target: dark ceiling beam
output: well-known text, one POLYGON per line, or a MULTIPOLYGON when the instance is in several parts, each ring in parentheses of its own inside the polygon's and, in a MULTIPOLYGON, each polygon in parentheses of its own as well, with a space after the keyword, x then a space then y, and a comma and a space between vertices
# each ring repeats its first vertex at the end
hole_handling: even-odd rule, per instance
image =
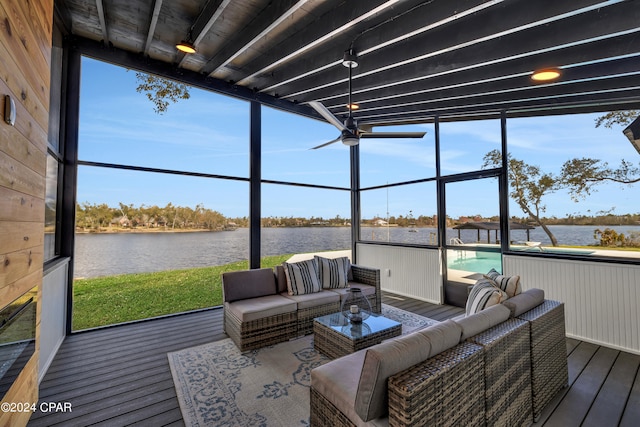
MULTIPOLYGON (((220 17, 227 7, 231 4, 232 0, 209 0, 201 11, 199 15, 190 29, 187 36, 196 48, 214 24, 220 17)), ((182 67, 186 59, 187 55, 181 52, 178 55, 178 66, 182 67)))
POLYGON ((320 115, 311 107, 276 98, 270 95, 258 93, 248 88, 232 84, 218 79, 214 79, 192 71, 178 68, 172 64, 146 57, 141 54, 123 50, 113 47, 104 47, 101 43, 81 37, 74 37, 69 42, 69 46, 83 55, 127 68, 157 75, 161 77, 177 81, 194 87, 219 93, 247 101, 256 101, 264 105, 303 116, 324 121, 320 115))
POLYGON ((437 115, 441 122, 492 119, 499 119, 502 111, 506 111, 507 117, 526 117, 592 113, 597 113, 626 110, 640 110, 640 91, 635 91, 635 98, 625 97, 615 98, 605 94, 584 98, 568 100, 561 102, 557 101, 552 103, 527 106, 519 105, 503 105, 499 109, 496 105, 492 108, 473 106, 463 107, 456 111, 443 111, 415 112, 411 114, 405 114, 400 118, 393 117, 377 120, 368 124, 375 128, 390 126, 431 123, 437 115))
POLYGON ((65 0, 56 0, 54 3, 54 20, 63 27, 61 29, 65 35, 71 34, 72 28, 72 18, 67 5, 65 4, 65 0))
MULTIPOLYGON (((355 72, 361 77, 383 71, 395 64, 412 65, 412 63, 476 45, 492 38, 499 38, 535 25, 546 25, 549 19, 559 14, 574 13, 574 7, 580 6, 593 7, 594 0, 583 0, 575 4, 560 6, 558 1, 546 0, 534 3, 520 0, 497 4, 489 9, 480 5, 473 4, 452 22, 451 10, 456 4, 441 4, 434 14, 428 13, 433 20, 425 21, 420 13, 407 14, 384 25, 359 40, 357 48, 361 65, 355 72), (414 29, 408 32, 413 37, 387 37, 388 32, 396 31, 396 25, 401 28, 414 29), (461 32, 460 27, 466 29, 461 32)), ((273 78, 274 84, 261 85, 264 91, 271 93, 269 88, 278 88, 278 93, 286 93, 289 97, 304 99, 305 87, 314 87, 308 82, 312 78, 316 87, 331 86, 331 81, 337 79, 345 79, 344 72, 341 77, 335 68, 322 72, 315 68, 311 74, 308 68, 314 68, 307 63, 290 63, 286 73, 296 73, 304 79, 288 80, 277 72, 273 78)))
MULTIPOLYGON (((622 34, 611 34, 597 25, 582 25, 575 30, 574 37, 580 36, 578 40, 573 39, 568 43, 563 43, 556 37, 543 39, 545 32, 556 33, 552 31, 563 29, 548 26, 536 28, 499 39, 490 40, 476 46, 470 46, 460 50, 445 52, 437 57, 424 59, 401 68, 393 68, 373 74, 369 73, 363 76, 356 70, 353 81, 355 100, 371 98, 370 96, 359 96, 358 93, 382 90, 400 93, 406 92, 405 85, 410 85, 418 88, 430 84, 421 81, 446 78, 447 74, 454 82, 465 76, 474 80, 480 79, 486 75, 495 77, 520 73, 527 69, 531 72, 537 68, 552 65, 561 66, 567 63, 565 58, 558 52, 576 52, 571 59, 574 63, 611 55, 618 55, 614 51, 635 51, 635 42, 630 45, 620 45, 616 41, 627 41, 635 39, 640 29, 633 24, 633 17, 627 21, 622 20, 621 25, 622 34)), ((342 97, 345 93, 344 84, 340 86, 326 85, 318 89, 309 90, 305 95, 294 99, 298 102, 305 102, 309 100, 328 100, 335 97, 342 97)), ((321 75, 313 82, 305 82, 310 85, 321 80, 321 75)), ((587 21, 592 22, 588 17, 580 17, 587 21)), ((283 94, 284 98, 293 98, 283 94)), ((326 80, 330 76, 322 76, 326 80)))
POLYGON ((445 91, 436 98, 401 104, 389 104, 383 107, 361 111, 360 110, 355 114, 356 118, 362 121, 373 120, 377 117, 387 116, 398 111, 406 112, 411 111, 428 111, 440 108, 454 109, 464 105, 496 104, 500 105, 506 102, 513 102, 517 101, 539 103, 546 103, 550 100, 559 99, 590 93, 604 93, 609 92, 613 94, 620 93, 640 87, 640 69, 634 73, 621 76, 592 80, 588 79, 574 82, 561 82, 544 85, 527 85, 528 77, 522 77, 523 82, 515 82, 514 86, 508 89, 497 89, 488 85, 480 87, 475 93, 460 93, 454 90, 445 91))
MULTIPOLYGON (((353 79, 355 88, 368 86, 359 82, 363 79, 375 80, 377 85, 392 84, 407 79, 429 75, 434 69, 440 71, 447 67, 453 70, 462 70, 466 66, 483 66, 495 61, 504 61, 560 48, 571 43, 579 43, 601 37, 607 37, 610 32, 633 29, 638 30, 637 22, 640 18, 640 9, 626 3, 620 3, 597 9, 592 4, 590 13, 582 13, 562 19, 552 14, 561 11, 550 6, 549 11, 540 12, 537 8, 513 8, 501 5, 511 13, 491 13, 475 15, 466 22, 458 22, 454 25, 442 27, 377 51, 361 58, 353 79), (505 29, 505 22, 518 23, 518 27, 505 29), (466 31, 459 31, 462 24, 466 31)), ((281 96, 302 102, 308 99, 321 99, 314 92, 325 89, 336 94, 344 90, 346 75, 343 70, 334 68, 297 81, 279 89, 281 96)), ((544 65, 531 62, 531 69, 544 65)), ((525 5, 538 4, 526 1, 525 5)))
MULTIPOLYGON (((454 87, 469 87, 470 92, 475 85, 493 81, 507 80, 517 77, 531 74, 531 58, 525 57, 504 63, 493 64, 482 67, 482 74, 479 78, 477 70, 473 68, 459 71, 455 73, 434 73, 428 78, 410 81, 406 83, 391 86, 366 88, 354 91, 354 101, 364 105, 389 100, 389 102, 401 102, 390 100, 414 95, 431 96, 427 94, 454 87)), ((634 33, 620 38, 602 40, 592 43, 549 52, 536 59, 536 62, 561 65, 565 73, 561 80, 603 76, 610 74, 620 74, 631 71, 633 67, 639 67, 636 63, 639 54, 634 46, 634 40, 639 36, 634 33), (593 52, 600 52, 600 55, 594 55, 593 52)), ((329 108, 333 106, 344 105, 345 95, 325 101, 325 105, 329 108)))
POLYGON ((257 42, 285 20, 288 19, 301 8, 310 1, 308 0, 279 0, 281 1, 271 2, 250 22, 240 31, 236 33, 235 38, 228 40, 223 48, 207 61, 205 65, 201 70, 202 74, 210 75, 221 67, 223 67, 248 50, 257 42))
MULTIPOLYGON (((329 42, 334 43, 336 37, 351 33, 360 25, 368 19, 374 19, 387 9, 397 6, 398 0, 352 0, 339 3, 330 13, 324 13, 312 26, 308 26, 305 31, 300 33, 300 37, 291 37, 273 48, 269 52, 253 61, 250 68, 240 70, 229 78, 245 86, 254 86, 254 82, 264 74, 270 73, 275 69, 294 59, 307 53, 321 45, 329 42)), ((345 45, 343 49, 335 53, 336 60, 342 57, 344 50, 348 49, 349 45, 345 45)))
POLYGON ((479 95, 469 100, 465 103, 460 103, 455 100, 447 100, 439 102, 431 102, 422 104, 376 111, 372 114, 357 115, 356 119, 363 123, 375 126, 383 122, 399 123, 422 116, 449 115, 462 116, 469 112, 511 110, 524 110, 552 108, 559 106, 578 106, 588 104, 599 104, 607 110, 612 110, 608 106, 621 103, 622 102, 640 104, 640 84, 638 77, 629 78, 628 86, 620 86, 607 81, 603 81, 596 85, 592 84, 581 84, 571 90, 567 88, 560 95, 551 88, 546 92, 518 94, 519 93, 479 95))
POLYGON ((190 29, 190 36, 193 36, 192 40, 196 45, 200 42, 230 4, 232 0, 209 0, 190 29))
MULTIPOLYGON (((640 70, 635 73, 623 76, 613 76, 599 79, 568 82, 561 82, 547 85, 543 87, 527 85, 515 78, 511 87, 504 88, 489 84, 479 87, 473 92, 463 92, 459 90, 443 90, 437 98, 427 99, 423 98, 407 102, 381 105, 376 107, 357 111, 356 118, 362 121, 393 111, 400 111, 407 112, 413 110, 425 111, 435 106, 447 105, 451 107, 472 104, 476 104, 481 100, 485 102, 501 102, 512 99, 525 99, 530 100, 535 99, 543 102, 547 99, 577 95, 593 91, 600 92, 608 90, 612 93, 620 92, 638 85, 640 70)), ((523 77, 519 80, 528 80, 528 77, 523 77)))
POLYGON ((280 86, 292 83, 299 79, 310 76, 339 64, 341 60, 343 51, 353 42, 354 48, 361 57, 384 47, 450 23, 489 7, 495 7, 500 1, 487 2, 482 0, 468 0, 462 5, 455 2, 421 2, 416 5, 409 4, 401 14, 389 17, 381 23, 361 31, 357 34, 347 33, 341 37, 345 40, 341 44, 346 47, 336 51, 336 41, 314 50, 313 56, 290 62, 287 67, 276 70, 273 77, 267 86, 261 85, 261 90, 267 92, 279 91, 280 86))
MULTIPOLYGON (((446 74, 382 89, 366 89, 358 91, 353 97, 353 102, 358 103, 362 111, 385 105, 394 105, 441 97, 443 92, 449 90, 457 90, 461 93, 474 94, 481 86, 489 84, 497 90, 504 90, 513 86, 515 80, 526 86, 532 87, 536 85, 529 79, 531 72, 531 58, 519 58, 507 64, 502 63, 484 67, 480 79, 476 69, 466 70, 451 74, 446 74)), ((553 64, 565 60, 571 64, 563 66, 563 74, 560 81, 564 83, 574 80, 594 79, 614 75, 622 75, 640 70, 640 53, 635 52, 634 41, 638 34, 630 34, 613 43, 609 40, 602 40, 592 44, 557 51, 551 56, 544 56, 538 60, 553 64), (616 56, 601 59, 596 56, 587 56, 594 52, 608 53, 616 56), (599 49, 611 46, 611 49, 599 49)), ((344 106, 347 102, 347 96, 343 94, 323 104, 336 114, 344 113, 344 106)))
POLYGON ((104 46, 109 46, 109 41, 108 32, 104 8, 102 0, 96 0, 96 6, 100 25, 102 33, 104 46))
POLYGON ((144 51, 144 55, 148 56, 155 32, 160 11, 162 6, 163 0, 154 0, 154 5, 147 34, 145 46, 144 51))

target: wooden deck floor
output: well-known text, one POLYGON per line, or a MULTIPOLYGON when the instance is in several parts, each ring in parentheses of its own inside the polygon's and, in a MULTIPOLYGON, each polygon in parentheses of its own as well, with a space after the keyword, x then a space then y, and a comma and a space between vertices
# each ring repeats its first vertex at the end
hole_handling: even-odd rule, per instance
MULTIPOLYGON (((70 402, 73 412, 34 413, 28 426, 123 426, 128 425, 151 426, 184 426, 165 353, 225 338, 222 329, 222 309, 204 311, 100 330, 76 334, 65 340, 40 386, 40 402, 70 402)), ((567 339, 570 386, 558 395, 535 426, 637 426, 640 418, 640 356, 634 355, 579 341, 567 339)), ((456 307, 434 305, 386 293, 382 302, 438 320, 444 320, 463 312, 456 307)))

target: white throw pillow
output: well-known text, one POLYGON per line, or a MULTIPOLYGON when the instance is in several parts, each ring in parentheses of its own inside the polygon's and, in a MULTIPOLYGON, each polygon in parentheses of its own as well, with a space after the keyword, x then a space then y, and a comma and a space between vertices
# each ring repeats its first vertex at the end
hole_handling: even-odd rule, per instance
POLYGON ((466 314, 467 316, 481 311, 489 307, 500 303, 508 299, 508 295, 502 290, 490 279, 485 277, 478 280, 469 294, 466 306, 466 314))
POLYGON ((521 293, 522 289, 521 288, 520 276, 506 276, 499 273, 499 272, 492 268, 484 277, 485 277, 495 282, 500 289, 506 292, 509 298, 510 298, 521 293))

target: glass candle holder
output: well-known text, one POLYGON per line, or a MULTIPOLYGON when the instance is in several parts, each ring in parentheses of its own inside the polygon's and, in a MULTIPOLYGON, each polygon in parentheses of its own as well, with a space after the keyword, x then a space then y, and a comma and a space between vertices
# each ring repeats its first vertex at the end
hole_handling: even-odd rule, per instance
POLYGON ((341 304, 341 311, 343 316, 352 323, 361 323, 369 317, 372 311, 371 305, 366 297, 362 293, 361 288, 349 288, 347 295, 341 304))

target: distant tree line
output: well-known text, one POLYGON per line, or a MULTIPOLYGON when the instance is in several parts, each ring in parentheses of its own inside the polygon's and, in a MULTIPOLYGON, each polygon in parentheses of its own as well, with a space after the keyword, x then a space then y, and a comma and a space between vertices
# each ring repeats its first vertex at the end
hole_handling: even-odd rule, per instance
POLYGON ((76 206, 76 227, 81 230, 88 231, 99 231, 111 228, 130 229, 150 229, 181 230, 193 229, 212 230, 223 230, 232 226, 236 226, 239 219, 233 220, 227 218, 218 211, 205 208, 201 203, 193 207, 174 206, 171 202, 164 207, 142 205, 137 207, 132 204, 119 203, 119 207, 111 207, 106 204, 97 204, 83 203, 76 206))
MULTIPOLYGON (((119 203, 117 208, 105 204, 85 203, 76 205, 76 226, 79 231, 93 232, 119 230, 199 230, 220 231, 250 226, 248 217, 227 217, 215 210, 205 208, 203 204, 199 204, 194 207, 177 206, 170 203, 163 207, 119 203)), ((309 218, 297 217, 266 217, 261 219, 262 227, 298 227, 321 226, 350 226, 350 220, 337 216, 328 219, 313 216, 309 218)))
MULTIPOLYGON (((79 231, 105 231, 119 229, 210 230, 224 230, 249 226, 249 217, 226 217, 217 211, 206 208, 201 204, 191 207, 177 206, 170 203, 163 207, 142 205, 137 207, 132 204, 119 203, 118 207, 111 207, 106 204, 93 204, 85 202, 77 205, 76 212, 76 225, 79 231)), ((591 225, 595 226, 632 225, 640 225, 640 213, 633 214, 615 215, 610 212, 600 212, 592 216, 573 214, 564 218, 548 217, 542 218, 547 225, 591 225)), ((337 215, 333 219, 313 216, 307 218, 290 216, 286 217, 271 216, 260 219, 263 227, 351 226, 351 220, 337 215)), ((390 216, 384 219, 378 216, 368 219, 362 219, 362 226, 380 226, 386 224, 402 227, 437 227, 437 215, 419 215, 415 217, 411 214, 406 215, 390 216)), ((470 221, 499 221, 499 216, 483 217, 479 215, 470 215, 457 218, 447 218, 447 225, 451 226, 470 221)), ((530 219, 525 217, 521 218, 513 216, 511 221, 531 223, 530 219)))

